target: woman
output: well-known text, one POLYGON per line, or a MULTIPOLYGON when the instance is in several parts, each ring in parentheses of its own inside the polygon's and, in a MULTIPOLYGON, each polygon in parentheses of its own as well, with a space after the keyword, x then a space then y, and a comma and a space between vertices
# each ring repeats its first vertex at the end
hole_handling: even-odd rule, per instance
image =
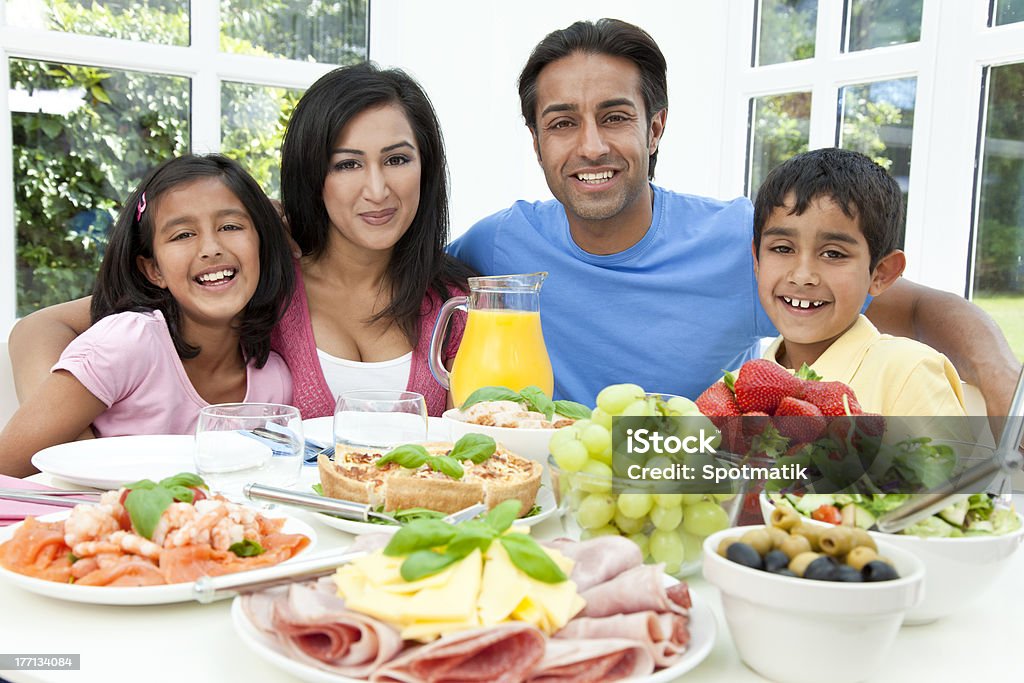
MULTIPOLYGON (((448 238, 447 170, 441 133, 435 112, 423 90, 403 71, 362 64, 339 68, 323 76, 306 91, 292 115, 282 149, 282 199, 291 230, 303 256, 296 262, 297 286, 286 313, 275 330, 271 346, 285 358, 293 375, 294 403, 306 419, 332 414, 337 393, 353 389, 407 389, 425 395, 429 414, 440 415, 449 403, 447 392, 433 379, 427 363, 430 335, 442 302, 450 295, 465 292, 470 269, 443 252, 448 238)), ((67 343, 89 326, 88 298, 40 310, 17 323, 9 345, 19 397, 22 401, 41 383, 67 343)), ((449 367, 461 339, 463 323, 456 318, 441 357, 449 367)))

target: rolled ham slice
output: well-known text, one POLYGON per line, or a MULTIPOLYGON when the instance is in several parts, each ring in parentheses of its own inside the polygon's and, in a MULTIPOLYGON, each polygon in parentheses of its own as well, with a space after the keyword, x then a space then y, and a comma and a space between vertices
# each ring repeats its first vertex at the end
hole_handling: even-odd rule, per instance
POLYGON ((564 539, 557 539, 543 544, 558 550, 575 562, 571 577, 580 592, 611 579, 625 571, 642 564, 643 558, 638 546, 629 539, 619 536, 602 536, 580 542, 564 539))
POLYGON ((688 617, 671 612, 660 613, 652 611, 646 611, 629 614, 620 614, 604 617, 576 617, 553 636, 559 639, 577 639, 582 640, 612 638, 628 639, 640 641, 652 656, 656 667, 666 667, 675 664, 687 650, 689 640, 688 617))
POLYGON ((443 637, 433 642, 409 651, 377 671, 370 679, 371 683, 409 683, 425 681, 431 683, 466 683, 476 681, 491 683, 515 683, 526 679, 544 656, 546 639, 539 629, 521 622, 507 622, 496 626, 465 631, 443 637))
POLYGON ((648 649, 641 643, 635 640, 606 638, 602 639, 563 639, 555 638, 548 641, 544 657, 540 664, 527 680, 531 683, 578 683, 600 681, 612 681, 649 675, 654 671, 655 663, 648 649))
POLYGON ((600 617, 623 613, 632 613, 650 610, 658 612, 672 612, 683 615, 688 615, 691 602, 686 583, 679 583, 667 589, 663 583, 663 564, 635 566, 611 579, 580 592, 585 601, 587 606, 577 616, 600 617))

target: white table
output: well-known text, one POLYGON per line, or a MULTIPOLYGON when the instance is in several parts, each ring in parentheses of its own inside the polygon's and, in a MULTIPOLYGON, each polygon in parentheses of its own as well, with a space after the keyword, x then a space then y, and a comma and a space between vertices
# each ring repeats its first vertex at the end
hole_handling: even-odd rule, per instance
MULTIPOLYGON (((0 653, 33 654, 81 654, 81 671, 0 671, 0 676, 14 683, 84 681, 139 683, 225 683, 229 682, 280 683, 297 680, 265 663, 236 637, 229 614, 230 600, 208 605, 193 603, 157 606, 119 607, 65 602, 29 593, 0 580, 0 653)), ((887 667, 871 681, 879 683, 1004 681, 1019 680, 1021 666, 1020 643, 1024 633, 1024 551, 1020 551, 998 583, 967 611, 929 625, 902 628, 889 655, 887 667)), ((688 683, 765 681, 741 663, 724 621, 717 591, 698 576, 689 581, 692 592, 710 603, 718 623, 718 637, 712 653, 702 664, 681 679, 688 683)), ((302 511, 293 512, 314 526, 319 538, 316 553, 348 545, 354 537, 326 526, 302 511)), ((550 537, 562 534, 561 522, 548 519, 535 527, 535 536, 550 537)), ((793 656, 799 660, 800 643, 792 643, 793 656)), ((828 681, 828 672, 822 672, 822 681, 828 681)), ((33 477, 46 483, 45 476, 33 477)))

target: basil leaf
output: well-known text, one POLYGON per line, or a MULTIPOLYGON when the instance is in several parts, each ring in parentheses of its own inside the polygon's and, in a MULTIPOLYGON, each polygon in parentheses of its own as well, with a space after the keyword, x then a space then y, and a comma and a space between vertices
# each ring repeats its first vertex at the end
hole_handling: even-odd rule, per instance
POLYGON ((464 469, 458 460, 446 455, 439 456, 428 456, 426 462, 429 467, 435 471, 440 472, 453 479, 460 480, 464 474, 464 469))
POLYGON ((174 500, 187 503, 193 503, 195 496, 195 491, 191 488, 178 485, 167 486, 161 485, 164 488, 171 494, 174 500))
POLYGON ((317 483, 312 485, 312 490, 318 495, 324 496, 322 485, 321 483, 317 483))
POLYGON ((517 517, 522 505, 518 499, 509 499, 499 504, 489 511, 484 518, 484 522, 494 530, 497 534, 501 534, 510 527, 517 517))
POLYGON ((470 460, 475 464, 480 464, 493 455, 496 450, 496 444, 494 439, 487 435, 476 433, 469 433, 462 436, 454 445, 449 455, 458 460, 470 460))
POLYGON ((524 534, 507 534, 498 538, 502 545, 507 552, 513 564, 529 576, 545 583, 559 583, 567 580, 567 576, 533 538, 524 534))
POLYGON ((152 489, 158 486, 158 484, 148 479, 145 479, 123 485, 123 488, 131 490, 148 489, 152 489))
POLYGON ((395 533, 383 551, 385 555, 392 556, 407 555, 416 551, 445 545, 454 538, 456 534, 455 527, 440 520, 422 519, 411 521, 395 533))
POLYGON ((520 392, 520 396, 526 401, 528 406, 537 412, 544 414, 547 420, 551 420, 554 412, 554 404, 548 395, 538 387, 530 385, 526 387, 520 392))
POLYGON ((164 479, 159 482, 159 485, 168 488, 176 486, 203 488, 209 489, 204 480, 199 475, 188 472, 183 472, 164 479))
POLYGON ((411 469, 415 469, 423 465, 430 456, 428 452, 422 445, 416 444, 404 444, 393 449, 376 461, 376 466, 379 468, 388 463, 393 461, 405 468, 411 469))
POLYGON ((565 400, 554 401, 554 412, 559 415, 573 419, 590 419, 592 415, 591 409, 584 405, 576 402, 565 400))
POLYGON ((482 552, 486 552, 496 535, 493 531, 485 526, 481 527, 473 527, 465 529, 460 528, 454 539, 447 546, 446 553, 452 554, 459 557, 467 557, 473 550, 478 549, 482 552))
POLYGON ((125 499, 124 506, 129 514, 134 530, 140 535, 148 539, 152 538, 153 532, 163 513, 174 501, 170 492, 163 487, 155 486, 151 488, 136 488, 131 490, 125 499))
POLYGON ((258 542, 248 539, 242 539, 244 540, 233 544, 227 549, 239 557, 254 557, 262 554, 267 551, 258 542))
POLYGON ((495 386, 486 386, 478 389, 471 393, 464 403, 460 406, 460 410, 464 410, 477 403, 488 401, 494 401, 503 400, 520 402, 523 400, 519 393, 513 391, 507 387, 495 386))
POLYGON ((449 553, 439 553, 432 550, 420 550, 411 554, 402 564, 400 570, 401 575, 404 580, 411 582, 437 573, 463 558, 449 553))

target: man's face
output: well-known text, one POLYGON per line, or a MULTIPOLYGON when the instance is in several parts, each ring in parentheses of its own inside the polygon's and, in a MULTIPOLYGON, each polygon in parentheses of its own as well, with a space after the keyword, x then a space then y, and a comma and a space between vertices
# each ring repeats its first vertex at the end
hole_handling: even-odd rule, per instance
POLYGON ((606 55, 575 53, 545 66, 537 80, 537 128, 534 134, 535 148, 548 185, 556 199, 564 205, 571 221, 574 216, 585 221, 607 220, 639 208, 647 200, 649 155, 656 150, 664 124, 665 112, 659 111, 648 126, 640 85, 640 70, 628 59, 606 55))

